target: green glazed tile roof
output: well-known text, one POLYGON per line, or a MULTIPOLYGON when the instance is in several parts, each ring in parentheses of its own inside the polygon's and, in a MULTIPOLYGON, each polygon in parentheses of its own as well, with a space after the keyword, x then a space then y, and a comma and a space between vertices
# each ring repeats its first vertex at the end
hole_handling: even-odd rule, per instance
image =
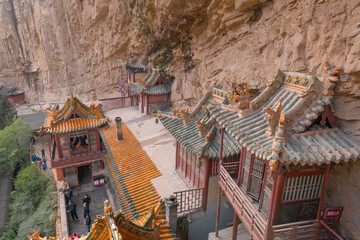
MULTIPOLYGON (((158 118, 164 126, 186 150, 190 152, 194 155, 210 158, 218 158, 220 150, 220 130, 215 126, 213 117, 208 117, 207 110, 203 109, 202 105, 210 106, 211 104, 220 104, 214 100, 211 91, 208 91, 193 111, 189 114, 191 119, 189 123, 185 124, 184 123, 182 118, 159 111, 158 110, 157 116, 158 118), (208 133, 214 134, 212 140, 206 143, 206 134, 202 137, 200 137, 196 122, 202 120, 204 117, 205 124, 208 128, 208 133)), ((240 152, 241 146, 226 130, 224 133, 224 139, 223 156, 226 157, 238 154, 240 152)))
POLYGON ((170 83, 166 80, 162 72, 156 69, 152 69, 144 78, 141 82, 133 83, 129 83, 129 87, 135 92, 138 94, 141 93, 148 95, 158 95, 167 94, 171 93, 171 87, 170 83), (159 84, 160 78, 164 80, 167 84, 159 84))
POLYGON ((267 136, 265 132, 268 125, 264 118, 266 113, 262 108, 267 107, 273 108, 280 100, 282 103, 282 113, 285 113, 285 124, 287 131, 287 137, 285 146, 279 160, 282 162, 289 162, 312 165, 315 164, 320 165, 324 163, 354 160, 360 158, 360 146, 339 129, 329 129, 312 123, 322 114, 324 106, 330 104, 333 96, 329 95, 324 95, 320 93, 322 85, 321 78, 304 74, 290 73, 280 73, 274 76, 275 80, 269 83, 267 87, 258 97, 251 101, 251 105, 254 111, 250 114, 243 117, 239 117, 237 112, 224 109, 219 106, 213 106, 209 107, 210 114, 232 136, 258 157, 268 160, 274 159, 272 147, 275 136, 267 136), (305 92, 307 88, 311 90, 305 92), (312 125, 311 129, 308 128, 312 125))

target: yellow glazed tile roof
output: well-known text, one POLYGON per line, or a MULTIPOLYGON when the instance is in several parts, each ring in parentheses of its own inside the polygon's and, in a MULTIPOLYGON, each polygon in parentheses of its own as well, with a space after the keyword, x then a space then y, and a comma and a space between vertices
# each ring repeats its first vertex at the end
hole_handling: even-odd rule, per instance
POLYGON ((122 127, 124 139, 119 141, 117 140, 116 133, 116 126, 112 125, 108 128, 100 131, 108 152, 109 157, 105 159, 112 178, 111 181, 116 192, 117 197, 123 212, 131 219, 139 224, 140 217, 149 211, 155 204, 159 202, 160 198, 150 180, 155 178, 161 175, 155 165, 132 133, 126 125, 122 122, 122 127))
POLYGON ((47 116, 46 120, 43 126, 40 127, 40 132, 57 133, 67 132, 85 129, 98 128, 110 121, 102 114, 99 104, 91 104, 89 107, 84 104, 77 98, 72 96, 67 100, 64 106, 60 110, 56 110, 56 107, 50 110, 46 109, 45 112, 47 116))

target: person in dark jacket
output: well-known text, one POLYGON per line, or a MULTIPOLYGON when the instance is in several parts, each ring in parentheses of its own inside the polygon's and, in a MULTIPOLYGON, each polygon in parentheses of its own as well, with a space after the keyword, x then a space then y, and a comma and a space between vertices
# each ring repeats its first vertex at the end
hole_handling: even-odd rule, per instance
POLYGON ((90 212, 89 207, 86 202, 83 204, 84 210, 84 217, 85 219, 87 215, 88 217, 90 212))
POLYGON ((86 203, 87 203, 87 206, 90 206, 91 199, 90 196, 89 197, 87 193, 83 198, 83 204, 86 203))
POLYGON ((91 223, 91 219, 89 215, 88 214, 84 220, 84 224, 86 225, 87 232, 90 232, 91 223))
POLYGON ((72 219, 75 220, 79 220, 77 215, 76 208, 76 204, 70 200, 69 201, 68 208, 67 212, 70 212, 71 214, 72 219))

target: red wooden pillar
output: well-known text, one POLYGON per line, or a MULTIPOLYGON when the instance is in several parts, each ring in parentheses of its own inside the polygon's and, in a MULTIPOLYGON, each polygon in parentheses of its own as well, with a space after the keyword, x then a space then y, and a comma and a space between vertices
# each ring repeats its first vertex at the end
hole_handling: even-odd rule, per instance
MULTIPOLYGON (((56 134, 55 137, 56 146, 58 153, 59 158, 62 158, 63 156, 60 146, 61 142, 60 144, 60 139, 58 134, 56 134)), ((54 157, 55 159, 55 156, 54 157)))
MULTIPOLYGON (((278 176, 278 172, 280 163, 278 161, 275 168, 274 182, 273 180, 272 192, 269 207, 268 211, 268 215, 266 224, 265 233, 265 240, 270 240, 272 236, 272 228, 271 230, 272 224, 272 219, 271 217, 273 213, 274 209, 275 198, 277 189, 278 176)), ((265 189, 265 186, 264 187, 265 189)))
POLYGON ((210 173, 210 159, 204 158, 205 165, 204 170, 205 171, 204 178, 204 185, 203 202, 203 211, 206 212, 207 206, 208 189, 210 173))
POLYGON ((96 137, 97 147, 97 151, 100 152, 101 150, 101 145, 99 131, 97 128, 96 133, 96 137))
MULTIPOLYGON (((280 174, 278 174, 277 178, 278 178, 275 189, 276 189, 274 194, 275 194, 274 198, 275 197, 274 201, 273 206, 272 205, 273 211, 271 217, 271 221, 272 225, 276 224, 277 222, 280 210, 280 205, 282 197, 283 189, 285 181, 285 179, 284 175, 280 174)), ((272 194, 273 196, 273 193, 272 194)))
POLYGON ((246 148, 242 146, 241 151, 239 165, 238 174, 237 185, 240 186, 241 181, 243 174, 243 165, 245 157, 246 152, 246 148))
POLYGON ((330 168, 330 164, 328 164, 326 168, 324 177, 323 182, 321 193, 319 205, 317 215, 317 220, 319 221, 321 217, 321 212, 324 199, 326 187, 327 179, 329 174, 330 168))
POLYGON ((236 213, 236 211, 234 211, 233 227, 232 234, 232 240, 236 240, 237 238, 237 231, 239 223, 239 219, 236 213))
POLYGON ((146 114, 149 114, 149 95, 146 95, 146 114))
MULTIPOLYGON (((219 225, 220 210, 221 204, 221 189, 220 184, 218 188, 217 210, 216 223, 215 236, 218 237, 219 225)), ((219 158, 218 173, 218 178, 219 178, 218 183, 219 185, 220 179, 220 167, 222 164, 222 162, 223 142, 224 128, 221 128, 221 137, 219 158)))

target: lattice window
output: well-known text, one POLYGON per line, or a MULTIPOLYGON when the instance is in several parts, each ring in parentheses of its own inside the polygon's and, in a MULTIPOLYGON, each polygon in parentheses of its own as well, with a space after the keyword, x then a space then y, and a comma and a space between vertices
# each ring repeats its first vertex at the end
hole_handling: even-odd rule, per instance
POLYGON ((283 191, 282 202, 297 201, 299 200, 314 199, 320 198, 322 184, 323 182, 324 175, 320 174, 322 175, 315 175, 295 177, 286 178, 285 181, 284 189, 283 191))
POLYGON ((257 158, 253 158, 253 164, 252 164, 250 180, 249 187, 249 194, 257 200, 259 199, 261 190, 264 172, 265 165, 261 160, 257 158))
POLYGON ((245 159, 243 173, 242 182, 242 186, 245 188, 247 188, 248 181, 248 177, 250 168, 251 158, 251 154, 248 152, 246 152, 245 155, 245 159))
POLYGON ((263 199, 262 198, 260 209, 262 213, 266 216, 268 215, 269 206, 270 204, 271 195, 271 191, 267 186, 264 188, 264 192, 263 199))

